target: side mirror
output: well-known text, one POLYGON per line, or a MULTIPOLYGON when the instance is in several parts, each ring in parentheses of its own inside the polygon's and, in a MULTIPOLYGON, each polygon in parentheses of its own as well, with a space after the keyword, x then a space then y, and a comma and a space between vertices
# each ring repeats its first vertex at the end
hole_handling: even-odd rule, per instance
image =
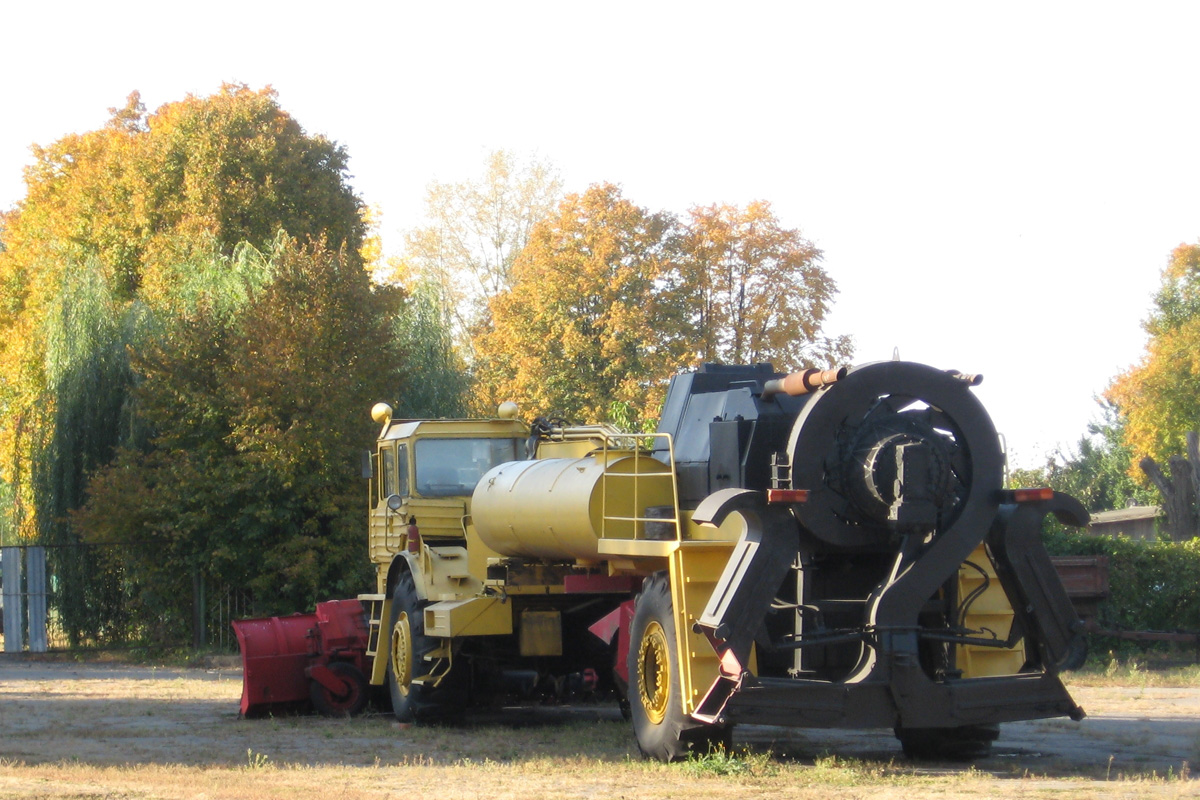
POLYGON ((386 499, 386 503, 389 509, 394 512, 398 512, 403 504, 403 500, 401 496, 397 494, 392 494, 386 499))
POLYGON ((362 477, 366 479, 370 479, 374 478, 374 459, 370 450, 364 450, 362 456, 362 477))

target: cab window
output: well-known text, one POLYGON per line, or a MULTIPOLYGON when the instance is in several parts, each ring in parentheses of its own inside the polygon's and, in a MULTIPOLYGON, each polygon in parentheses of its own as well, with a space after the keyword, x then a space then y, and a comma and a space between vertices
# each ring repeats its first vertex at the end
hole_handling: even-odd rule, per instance
POLYGON ((408 463, 407 444, 399 444, 397 448, 396 465, 397 463, 397 479, 396 494, 404 497, 409 495, 409 478, 408 463))
POLYGON ((394 449, 390 446, 380 449, 381 469, 381 479, 379 483, 379 493, 378 500, 382 501, 395 491, 396 473, 396 462, 394 449))
POLYGON ((416 490, 419 495, 430 497, 463 496, 471 494, 481 477, 493 467, 501 463, 517 460, 518 446, 522 440, 510 439, 424 438, 415 443, 416 471, 416 490))

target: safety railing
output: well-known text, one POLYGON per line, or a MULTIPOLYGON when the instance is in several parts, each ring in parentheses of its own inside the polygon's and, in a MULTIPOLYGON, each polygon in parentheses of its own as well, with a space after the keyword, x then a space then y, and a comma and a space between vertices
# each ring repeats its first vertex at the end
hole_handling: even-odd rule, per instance
POLYGON ((641 433, 635 434, 615 432, 603 435, 600 457, 605 467, 601 477, 602 517, 603 526, 602 537, 608 538, 613 527, 632 527, 632 539, 681 540, 681 530, 678 512, 678 491, 672 435, 668 433, 641 433), (613 494, 611 482, 632 484, 628 491, 629 506, 633 513, 618 513, 611 510, 610 503, 613 494), (612 467, 620 455, 631 455, 632 472, 613 471, 612 467), (647 497, 661 500, 661 485, 668 482, 670 486, 670 505, 647 503, 647 497), (655 456, 659 453, 666 453, 666 463, 655 456))

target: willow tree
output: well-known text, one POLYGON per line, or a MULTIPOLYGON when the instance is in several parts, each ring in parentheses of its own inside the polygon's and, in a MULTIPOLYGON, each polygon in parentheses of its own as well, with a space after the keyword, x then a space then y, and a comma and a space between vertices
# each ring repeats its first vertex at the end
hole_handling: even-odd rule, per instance
POLYGON ((471 388, 468 370, 460 351, 455 345, 451 329, 445 319, 440 288, 431 279, 418 279, 408 285, 403 304, 395 318, 393 337, 404 354, 403 373, 411 378, 405 381, 406 390, 397 398, 396 411, 397 416, 411 418, 462 417, 469 413, 468 396, 471 388))

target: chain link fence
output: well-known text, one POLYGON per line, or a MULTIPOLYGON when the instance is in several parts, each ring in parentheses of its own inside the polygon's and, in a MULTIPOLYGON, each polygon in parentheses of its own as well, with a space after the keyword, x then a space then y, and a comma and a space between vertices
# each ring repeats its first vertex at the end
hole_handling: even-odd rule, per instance
POLYGON ((143 648, 166 649, 186 646, 223 652, 236 652, 237 644, 230 622, 253 614, 253 598, 247 590, 222 583, 200 573, 181 577, 175 596, 165 598, 148 595, 123 567, 132 548, 145 548, 141 543, 0 547, 0 638, 4 652, 51 652, 143 648))

